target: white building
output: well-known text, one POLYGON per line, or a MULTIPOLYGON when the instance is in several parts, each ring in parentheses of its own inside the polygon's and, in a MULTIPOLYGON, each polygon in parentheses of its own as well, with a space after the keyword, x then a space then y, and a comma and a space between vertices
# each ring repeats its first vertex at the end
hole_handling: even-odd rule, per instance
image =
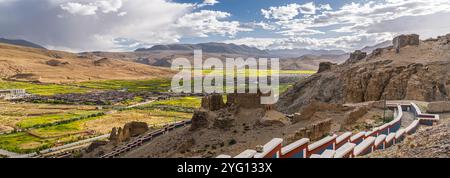
POLYGON ((17 99, 25 97, 27 95, 25 89, 10 89, 8 90, 0 90, 0 99, 10 100, 11 99, 17 99))

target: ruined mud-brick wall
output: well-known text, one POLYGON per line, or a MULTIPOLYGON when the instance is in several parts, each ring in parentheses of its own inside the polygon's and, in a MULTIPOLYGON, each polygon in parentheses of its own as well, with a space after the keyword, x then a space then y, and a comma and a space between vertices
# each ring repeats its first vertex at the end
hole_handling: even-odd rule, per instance
POLYGON ((344 111, 348 110, 341 104, 332 104, 320 102, 313 101, 315 102, 313 102, 305 107, 300 111, 300 114, 295 114, 293 120, 295 122, 303 121, 305 120, 309 120, 313 117, 316 112, 325 111, 344 111))
POLYGON ((228 94, 227 97, 227 105, 231 106, 232 105, 236 105, 240 107, 248 109, 261 108, 265 107, 265 105, 261 104, 261 97, 262 95, 258 93, 253 94, 251 93, 236 93, 232 94, 228 94))
POLYGON ((331 123, 332 125, 331 119, 327 119, 329 120, 322 121, 311 125, 305 128, 302 128, 297 131, 295 135, 295 139, 298 138, 308 138, 312 140, 315 140, 320 139, 324 136, 329 134, 331 129, 331 123))
POLYGON ((364 116, 364 115, 368 113, 369 108, 365 107, 360 107, 353 110, 354 111, 349 112, 346 118, 345 123, 347 125, 355 124, 357 120, 364 116))
POLYGON ((201 107, 207 110, 214 111, 220 110, 221 109, 225 107, 225 102, 224 104, 223 98, 221 94, 211 94, 213 95, 208 95, 202 98, 201 107))

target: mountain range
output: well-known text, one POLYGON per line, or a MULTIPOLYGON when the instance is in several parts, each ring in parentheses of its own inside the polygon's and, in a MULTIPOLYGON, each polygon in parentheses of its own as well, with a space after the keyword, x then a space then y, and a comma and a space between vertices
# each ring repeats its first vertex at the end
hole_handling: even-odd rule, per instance
POLYGON ((10 39, 0 38, 0 43, 2 43, 14 45, 27 47, 43 49, 47 49, 42 46, 25 40, 17 39, 10 39))

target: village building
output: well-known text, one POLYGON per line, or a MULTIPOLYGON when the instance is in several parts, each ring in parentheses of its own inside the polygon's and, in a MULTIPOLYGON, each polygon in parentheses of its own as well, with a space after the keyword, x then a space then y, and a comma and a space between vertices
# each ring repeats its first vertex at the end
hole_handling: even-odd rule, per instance
POLYGON ((9 100, 13 99, 17 99, 24 98, 26 96, 27 96, 25 89, 10 89, 6 90, 0 90, 0 99, 9 100))

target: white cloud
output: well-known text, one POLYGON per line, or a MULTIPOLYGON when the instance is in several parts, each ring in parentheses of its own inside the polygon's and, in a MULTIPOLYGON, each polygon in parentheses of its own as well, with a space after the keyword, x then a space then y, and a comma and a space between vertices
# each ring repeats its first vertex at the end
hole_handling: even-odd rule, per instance
POLYGON ((119 14, 118 12, 118 16, 122 17, 123 16, 127 15, 127 12, 120 12, 119 14))
POLYGON ((240 23, 237 21, 223 21, 222 19, 228 18, 231 14, 224 12, 219 11, 201 10, 202 11, 187 14, 182 17, 176 22, 175 27, 182 30, 187 35, 197 37, 208 37, 208 34, 215 34, 225 36, 235 36, 238 32, 243 31, 252 31, 252 29, 240 27, 240 23))
POLYGON ((215 0, 204 0, 204 2, 202 3, 209 5, 213 5, 219 3, 219 1, 215 0))
POLYGON ((43 0, 39 1, 19 0, 9 0, 7 5, 0 2, 0 35, 9 38, 20 38, 38 43, 50 48, 65 49, 73 49, 70 51, 115 50, 133 50, 137 47, 148 47, 155 44, 177 43, 183 38, 208 37, 212 35, 218 35, 226 37, 233 37, 239 32, 252 30, 241 26, 240 22, 227 19, 232 15, 226 12, 205 10, 196 12, 196 4, 186 3, 177 3, 167 0, 106 0, 98 1, 76 0, 43 0))
POLYGON ((71 2, 69 2, 65 4, 60 5, 61 9, 65 10, 72 14, 77 15, 95 15, 98 8, 98 7, 93 4, 83 4, 71 2))
POLYGON ((263 15, 266 19, 273 19, 285 21, 292 19, 298 15, 299 15, 300 11, 299 12, 300 5, 299 5, 295 3, 294 4, 290 4, 285 6, 275 7, 271 7, 267 10, 265 9, 261 9, 261 11, 263 15))
POLYGON ((316 7, 314 3, 312 2, 308 3, 307 3, 299 6, 300 10, 300 13, 305 14, 315 14, 316 12, 316 7))
MULTIPOLYGON (((388 40, 398 34, 413 33, 417 33, 427 38, 439 35, 450 29, 450 23, 441 23, 450 21, 450 1, 446 0, 429 1, 427 0, 384 0, 380 1, 365 1, 357 3, 353 2, 345 5, 337 9, 333 10, 329 4, 322 4, 315 7, 316 14, 307 14, 297 11, 299 5, 294 3, 285 6, 275 7, 271 7, 267 10, 262 9, 262 13, 265 18, 275 20, 270 24, 278 26, 275 32, 286 37, 277 38, 274 43, 267 47, 272 48, 276 47, 287 48, 294 46, 309 45, 314 45, 311 47, 336 48, 340 48, 348 50, 361 48, 367 45, 371 45, 388 40), (304 43, 305 40, 311 42, 316 40, 320 41, 320 44, 310 43, 304 43)), ((306 7, 313 9, 313 3, 305 3, 306 7)), ((264 44, 267 44, 267 39, 264 39, 264 44)))
POLYGON ((206 6, 212 6, 220 2, 216 0, 205 0, 201 3, 196 5, 197 8, 200 8, 206 6))
POLYGON ((108 1, 104 0, 102 1, 97 1, 96 4, 103 13, 116 12, 123 6, 122 0, 110 0, 108 1))
POLYGON ((320 4, 318 8, 316 9, 320 10, 324 10, 328 11, 333 10, 331 6, 329 5, 331 4, 320 4))
POLYGON ((122 0, 103 0, 101 1, 97 1, 93 3, 88 3, 84 4, 75 2, 69 2, 60 5, 61 9, 65 10, 70 13, 76 15, 95 15, 97 10, 99 10, 104 13, 117 12, 122 6, 122 0))

